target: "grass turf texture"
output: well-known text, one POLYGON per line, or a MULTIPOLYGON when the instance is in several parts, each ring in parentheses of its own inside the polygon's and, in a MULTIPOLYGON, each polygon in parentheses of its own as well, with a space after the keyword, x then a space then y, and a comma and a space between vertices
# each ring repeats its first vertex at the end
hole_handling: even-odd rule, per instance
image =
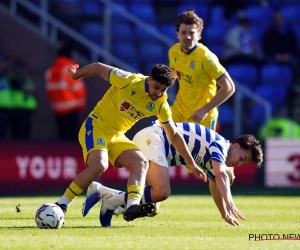
POLYGON ((103 250, 130 249, 157 249, 161 250, 188 249, 270 249, 300 249, 300 240, 272 240, 255 241, 252 237, 249 241, 249 234, 254 234, 258 237, 263 234, 277 234, 281 237, 288 234, 294 234, 300 239, 300 201, 299 197, 235 196, 235 202, 241 212, 247 217, 247 221, 240 221, 241 225, 237 227, 233 227, 222 220, 210 196, 173 196, 162 203, 160 215, 152 218, 141 218, 128 223, 121 216, 113 218, 113 228, 102 228, 98 222, 99 205, 95 206, 84 219, 81 215, 81 205, 84 197, 77 198, 69 208, 65 218, 65 225, 59 230, 43 230, 36 227, 34 216, 37 208, 43 203, 56 201, 58 197, 28 198, 21 197, 7 198, 0 198, 0 249, 18 250, 53 249, 57 250, 76 249, 99 249, 103 250), (20 204, 21 212, 17 212, 15 207, 20 204))

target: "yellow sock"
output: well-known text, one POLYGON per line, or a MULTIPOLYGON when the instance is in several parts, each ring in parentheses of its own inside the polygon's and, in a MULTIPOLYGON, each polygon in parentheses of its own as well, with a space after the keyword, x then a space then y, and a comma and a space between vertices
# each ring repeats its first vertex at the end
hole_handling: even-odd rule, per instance
POLYGON ((76 185, 73 181, 68 188, 66 190, 64 195, 71 201, 74 199, 83 192, 83 188, 82 190, 78 185, 76 185))
POLYGON ((128 190, 127 207, 128 207, 135 204, 139 204, 143 195, 143 193, 144 189, 140 186, 134 185, 130 185, 129 187, 128 185, 128 190))

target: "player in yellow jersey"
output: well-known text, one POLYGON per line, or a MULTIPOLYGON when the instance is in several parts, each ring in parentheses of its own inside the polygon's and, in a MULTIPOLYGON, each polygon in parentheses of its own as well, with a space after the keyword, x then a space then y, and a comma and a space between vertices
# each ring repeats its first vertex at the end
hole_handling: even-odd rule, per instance
MULTIPOLYGON (((97 177, 106 171, 109 165, 109 161, 116 167, 124 167, 128 169, 130 174, 127 182, 128 198, 127 206, 124 215, 125 221, 130 221, 140 217, 144 217, 152 212, 154 208, 154 204, 150 203, 139 205, 143 195, 146 176, 149 165, 148 161, 136 145, 125 136, 125 132, 129 129, 140 119, 151 116, 157 116, 159 120, 164 128, 169 139, 195 173, 200 176, 206 182, 206 174, 197 166, 188 149, 183 138, 172 120, 170 108, 167 101, 167 96, 166 92, 169 87, 173 85, 175 78, 171 69, 167 65, 158 64, 153 67, 149 76, 127 72, 111 66, 100 63, 94 63, 81 68, 77 65, 70 65, 68 71, 73 80, 77 80, 86 77, 99 75, 104 79, 110 82, 111 86, 84 122, 79 132, 79 141, 82 148, 86 169, 77 175, 64 194, 56 203, 66 212, 67 208, 74 199, 86 189, 92 182, 97 177)), ((104 214, 100 214, 100 221, 102 226, 111 226, 111 218, 110 214, 115 211, 106 210, 104 214)))
POLYGON ((174 122, 193 122, 201 124, 211 129, 215 129, 218 116, 217 107, 225 101, 234 93, 235 89, 234 83, 225 69, 220 63, 216 55, 209 50, 206 46, 199 42, 203 28, 203 20, 192 10, 187 10, 180 14, 176 26, 176 32, 179 42, 172 46, 169 51, 169 62, 171 67, 178 78, 179 84, 179 89, 174 102, 171 108, 174 122), (217 92, 217 84, 220 88, 217 92))

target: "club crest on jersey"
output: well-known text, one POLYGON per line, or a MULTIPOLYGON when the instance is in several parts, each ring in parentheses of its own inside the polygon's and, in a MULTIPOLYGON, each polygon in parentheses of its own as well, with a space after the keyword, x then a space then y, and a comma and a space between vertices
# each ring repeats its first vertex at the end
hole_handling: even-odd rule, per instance
POLYGON ((105 145, 105 141, 101 138, 100 138, 98 139, 97 140, 97 144, 99 145, 103 145, 104 146, 105 145))
POLYGON ((125 100, 121 105, 120 108, 121 112, 122 111, 128 110, 130 108, 131 104, 125 100))
POLYGON ((192 69, 196 68, 195 67, 195 63, 196 65, 195 61, 191 61, 189 67, 192 69))
POLYGON ((149 111, 152 111, 155 107, 155 106, 154 102, 149 102, 146 107, 149 111))
POLYGON ((147 139, 146 142, 148 146, 150 145, 152 141, 149 139, 147 139))
POLYGON ((113 72, 113 74, 115 74, 119 76, 119 77, 126 78, 130 75, 130 73, 119 69, 115 69, 113 72))

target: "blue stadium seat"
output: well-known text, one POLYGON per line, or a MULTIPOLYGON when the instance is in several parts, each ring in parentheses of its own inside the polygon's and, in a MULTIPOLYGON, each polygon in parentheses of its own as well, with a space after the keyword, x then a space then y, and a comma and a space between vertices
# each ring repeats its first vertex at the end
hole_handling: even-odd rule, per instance
POLYGON ((299 45, 300 43, 300 24, 298 25, 293 26, 293 29, 296 34, 298 42, 299 45))
POLYGON ((129 42, 125 42, 119 41, 120 42, 115 42, 113 45, 113 54, 117 57, 129 64, 132 63, 137 63, 139 59, 138 56, 138 52, 135 45, 133 43, 129 42))
POLYGON ((104 28, 102 24, 98 22, 92 21, 82 22, 80 29, 80 33, 91 40, 97 44, 101 46, 103 45, 103 38, 104 28))
POLYGON ((269 101, 271 101, 270 102, 272 106, 272 110, 274 111, 286 103, 287 99, 287 88, 286 88, 283 86, 263 85, 261 85, 256 88, 255 89, 255 93, 265 99, 269 101))
POLYGON ((208 44, 209 48, 209 50, 215 54, 219 59, 223 56, 224 48, 224 44, 208 44))
POLYGON ((192 4, 184 3, 177 7, 177 13, 175 14, 181 14, 186 10, 191 9, 193 8, 198 16, 204 20, 204 22, 209 20, 209 7, 204 5, 200 5, 199 3, 192 4))
POLYGON ((153 42, 154 43, 143 43, 139 45, 139 55, 143 61, 152 60, 157 60, 156 64, 157 63, 164 63, 167 57, 167 51, 164 50, 164 46, 162 44, 153 42))
MULTIPOLYGON (((143 42, 141 43, 148 42, 157 42, 158 40, 158 39, 143 28, 139 26, 135 26, 134 29, 134 37, 137 42, 143 42)), ((153 24, 151 25, 154 29, 159 30, 158 26, 153 24)))
MULTIPOLYGON (((130 21, 125 17, 123 15, 116 11, 112 10, 111 15, 113 21, 116 22, 129 22, 130 24, 130 21)), ((125 1, 123 2, 119 1, 115 3, 118 5, 119 9, 120 8, 129 12, 130 12, 129 7, 125 1)))
POLYGON ((134 42, 135 39, 133 35, 132 37, 133 32, 133 28, 130 23, 126 22, 113 22, 112 25, 112 30, 111 30, 113 42, 121 41, 126 42, 134 42))
POLYGON ((250 115, 249 119, 248 124, 251 128, 253 130, 258 130, 260 126, 261 126, 266 122, 265 117, 266 119, 266 112, 265 107, 260 104, 256 103, 258 104, 253 104, 250 108, 250 115))
POLYGON ((218 122, 219 122, 221 126, 227 124, 233 124, 234 122, 234 113, 233 109, 231 105, 227 103, 224 103, 218 107, 219 115, 218 122))
POLYGON ((184 5, 185 4, 190 4, 188 5, 195 4, 209 6, 213 1, 214 0, 183 0, 184 5))
POLYGON ((145 3, 137 4, 132 3, 129 7, 130 10, 133 15, 141 19, 145 22, 148 23, 153 24, 157 23, 156 13, 155 12, 154 7, 150 4, 145 3))
POLYGON ((259 26, 264 25, 262 26, 267 26, 271 23, 273 11, 270 7, 264 7, 256 5, 251 5, 246 8, 245 11, 246 16, 251 20, 251 25, 255 25, 259 26))
POLYGON ((300 1, 298 0, 283 0, 283 6, 300 6, 300 1))
POLYGON ((253 87, 256 83, 258 79, 258 74, 257 69, 254 65, 250 64, 232 64, 227 67, 227 70, 233 80, 237 80, 240 83, 249 88, 253 87))
POLYGON ((288 86, 292 83, 293 79, 292 71, 290 67, 285 65, 273 64, 268 64, 261 67, 261 72, 260 81, 264 84, 275 85, 288 86))
POLYGON ((175 26, 174 24, 162 24, 160 27, 160 31, 165 35, 169 37, 169 38, 174 40, 174 42, 177 41, 175 26))
POLYGON ((203 31, 203 39, 207 41, 210 47, 211 44, 224 44, 224 37, 227 31, 227 26, 221 25, 210 25, 205 27, 203 31))
POLYGON ((218 5, 214 6, 212 6, 210 10, 210 23, 213 24, 219 25, 223 23, 224 23, 224 8, 222 6, 218 5))
POLYGON ((300 21, 300 5, 298 6, 284 6, 281 8, 281 12, 284 17, 287 24, 294 25, 299 25, 300 21))
POLYGON ((99 1, 83 1, 82 3, 81 1, 82 15, 84 16, 93 17, 97 17, 101 18, 102 17, 104 8, 103 7, 99 1))

